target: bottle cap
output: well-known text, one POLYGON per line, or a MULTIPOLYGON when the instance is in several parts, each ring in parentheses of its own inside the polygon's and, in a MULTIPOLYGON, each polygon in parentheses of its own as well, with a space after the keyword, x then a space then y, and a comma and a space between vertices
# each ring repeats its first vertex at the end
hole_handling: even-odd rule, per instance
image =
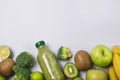
POLYGON ((35 45, 37 48, 42 45, 45 45, 45 43, 42 39, 42 41, 38 41, 35 45))

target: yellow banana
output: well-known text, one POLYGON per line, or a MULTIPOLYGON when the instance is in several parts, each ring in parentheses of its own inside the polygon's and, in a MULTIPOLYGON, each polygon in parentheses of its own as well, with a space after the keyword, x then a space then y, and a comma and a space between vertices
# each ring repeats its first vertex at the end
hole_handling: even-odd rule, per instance
POLYGON ((120 58, 119 54, 114 54, 113 59, 113 66, 116 74, 119 80, 120 80, 120 58))
POLYGON ((108 67, 108 74, 109 80, 119 80, 114 70, 113 65, 112 65, 108 67))
POLYGON ((120 45, 117 45, 113 46, 112 50, 115 55, 116 53, 120 55, 120 45))

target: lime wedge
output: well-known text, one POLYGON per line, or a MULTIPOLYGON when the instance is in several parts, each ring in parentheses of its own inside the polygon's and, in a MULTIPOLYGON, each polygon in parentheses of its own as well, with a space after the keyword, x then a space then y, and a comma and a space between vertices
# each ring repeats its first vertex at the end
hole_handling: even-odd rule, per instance
POLYGON ((1 45, 0 48, 0 57, 1 59, 5 59, 9 57, 10 53, 10 51, 9 47, 5 45, 1 45))

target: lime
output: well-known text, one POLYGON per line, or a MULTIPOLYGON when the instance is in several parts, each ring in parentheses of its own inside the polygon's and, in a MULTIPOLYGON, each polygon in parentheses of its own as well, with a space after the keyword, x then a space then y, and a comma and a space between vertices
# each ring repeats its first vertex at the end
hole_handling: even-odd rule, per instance
POLYGON ((10 51, 9 47, 5 45, 1 45, 0 48, 0 57, 1 59, 5 59, 9 57, 10 53, 10 51))
POLYGON ((32 72, 30 75, 30 80, 45 80, 43 73, 42 73, 38 71, 34 71, 36 72, 32 72))
POLYGON ((0 80, 7 80, 4 76, 0 75, 0 80))
POLYGON ((75 77, 77 78, 74 78, 74 80, 81 80, 83 79, 79 77, 75 77))

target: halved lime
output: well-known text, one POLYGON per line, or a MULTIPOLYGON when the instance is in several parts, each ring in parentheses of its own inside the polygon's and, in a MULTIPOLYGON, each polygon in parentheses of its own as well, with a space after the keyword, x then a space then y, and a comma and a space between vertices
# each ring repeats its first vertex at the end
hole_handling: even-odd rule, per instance
POLYGON ((1 59, 5 59, 9 57, 10 53, 10 51, 9 47, 5 45, 1 45, 0 48, 0 57, 1 59))
POLYGON ((32 72, 30 75, 30 80, 45 80, 43 73, 42 73, 38 71, 34 71, 36 72, 32 72))

